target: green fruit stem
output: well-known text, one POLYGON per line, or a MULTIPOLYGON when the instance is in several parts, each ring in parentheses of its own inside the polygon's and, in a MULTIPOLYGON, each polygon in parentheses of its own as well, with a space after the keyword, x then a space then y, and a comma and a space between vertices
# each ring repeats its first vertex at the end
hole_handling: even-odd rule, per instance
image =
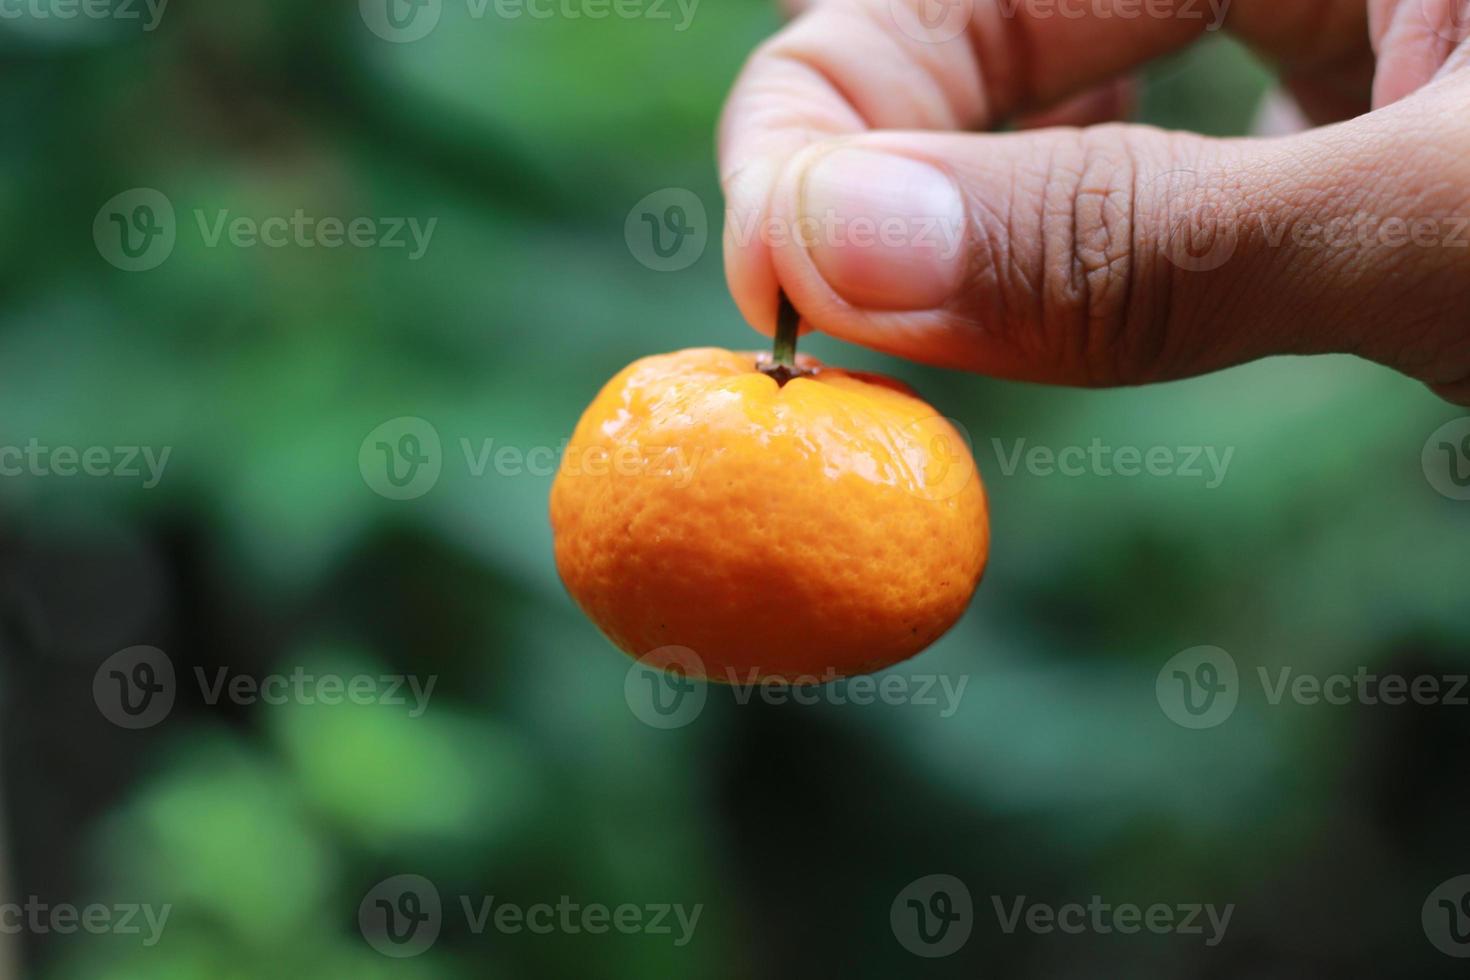
POLYGON ((778 304, 777 323, 773 347, 772 367, 783 367, 794 372, 796 368, 796 351, 800 316, 782 289, 778 294, 778 304))

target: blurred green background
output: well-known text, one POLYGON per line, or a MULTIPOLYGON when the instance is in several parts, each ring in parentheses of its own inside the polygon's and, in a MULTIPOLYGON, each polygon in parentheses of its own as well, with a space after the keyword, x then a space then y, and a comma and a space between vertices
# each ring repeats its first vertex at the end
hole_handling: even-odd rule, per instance
MULTIPOLYGON (((637 262, 624 232, 630 208, 661 188, 688 188, 719 222, 712 132, 723 94, 748 51, 778 23, 765 0, 703 0, 684 31, 678 19, 480 17, 447 0, 434 32, 410 44, 380 38, 353 2, 170 5, 153 31, 121 18, 0 18, 7 95, 0 103, 0 444, 170 449, 161 480, 23 473, 0 478, 5 902, 171 904, 161 939, 30 930, 1 936, 9 975, 57 978, 327 977, 1010 977, 1460 975, 1420 926, 1421 905, 1437 883, 1467 870, 1469 708, 1269 704, 1254 668, 1448 675, 1470 670, 1470 617, 1464 590, 1470 505, 1436 493, 1420 465, 1426 438, 1457 413, 1402 377, 1348 358, 1273 361, 1147 390, 1058 390, 927 370, 812 337, 809 352, 904 377, 969 429, 991 497, 995 541, 985 584, 957 629, 895 674, 970 678, 953 715, 922 704, 747 705, 717 687, 692 723, 666 731, 643 722, 624 694, 628 665, 563 594, 551 560, 546 473, 472 473, 460 445, 557 449, 597 387, 636 356, 685 346, 757 346, 725 291, 717 239, 685 270, 658 273, 637 262), (990 905, 995 895, 1047 902, 1236 903, 1226 940, 1210 948, 1198 936, 1004 933, 990 905), (475 932, 459 912, 459 895, 503 901, 703 905, 691 942, 652 935, 475 932), (1003 473, 995 445, 1087 446, 1095 437, 1110 445, 1234 447, 1224 481, 1003 473), (194 212, 263 218, 302 211, 315 216, 437 219, 428 249, 208 246, 194 212), (193 677, 230 675, 406 673, 437 679, 429 706, 207 703, 193 677), (1190 731, 1161 711, 1154 680, 1170 656, 1201 643, 1229 650, 1243 677, 1239 706, 1223 725, 1190 731), (412 959, 381 956, 359 930, 359 905, 378 882, 405 873, 432 880, 446 906, 438 942, 412 959), (890 905, 909 883, 931 873, 958 876, 974 897, 974 933, 951 957, 915 957, 890 928, 890 905), (158 725, 128 731, 99 710, 92 683, 108 656, 142 643, 164 650, 178 673, 177 702, 158 725), (177 211, 177 245, 157 268, 133 273, 112 265, 92 234, 103 204, 134 187, 158 189, 177 211), (442 472, 430 491, 403 501, 377 493, 358 457, 369 432, 403 416, 427 420, 442 441, 442 472)), ((1267 76, 1232 42, 1215 37, 1150 71, 1140 109, 1145 120, 1220 134, 1247 131, 1267 76)))

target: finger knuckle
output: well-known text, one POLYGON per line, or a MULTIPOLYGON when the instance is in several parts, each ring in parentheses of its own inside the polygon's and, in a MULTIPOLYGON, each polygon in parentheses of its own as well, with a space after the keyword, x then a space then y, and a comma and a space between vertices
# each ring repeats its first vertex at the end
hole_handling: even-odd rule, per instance
POLYGON ((1082 379, 1089 384, 1110 384, 1132 380, 1147 364, 1152 341, 1133 312, 1140 270, 1134 217, 1138 168, 1124 128, 1104 126, 1079 133, 1074 144, 1055 163, 1045 198, 1043 231, 1047 259, 1042 284, 1043 321, 1052 325, 1082 379))

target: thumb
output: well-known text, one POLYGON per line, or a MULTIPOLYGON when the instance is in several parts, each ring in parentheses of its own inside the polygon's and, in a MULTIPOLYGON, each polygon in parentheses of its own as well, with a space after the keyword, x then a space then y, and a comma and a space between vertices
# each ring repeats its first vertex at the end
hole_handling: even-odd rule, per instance
MULTIPOLYGON (((990 135, 879 131, 817 142, 795 155, 781 172, 760 227, 778 278, 810 327, 911 359, 1019 379, 1082 385, 1124 384, 1188 376, 1269 354, 1350 351, 1384 361, 1439 386, 1470 376, 1470 353, 1435 334, 1455 323, 1470 291, 1470 236, 1457 218, 1470 171, 1449 148, 1443 112, 1409 101, 1348 123, 1281 140, 1215 140, 1134 125, 990 135), (1446 152, 1404 154, 1405 145, 1442 147, 1446 152)), ((752 224, 731 213, 736 239, 752 224)))

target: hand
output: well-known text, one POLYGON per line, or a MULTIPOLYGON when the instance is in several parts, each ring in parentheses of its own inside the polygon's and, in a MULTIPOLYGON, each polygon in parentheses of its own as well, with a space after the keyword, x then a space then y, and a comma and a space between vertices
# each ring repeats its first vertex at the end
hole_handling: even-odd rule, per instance
POLYGON ((1120 109, 1119 79, 1147 60, 1185 46, 1226 12, 1204 0, 946 0, 822 0, 761 46, 745 65, 725 108, 719 147, 726 201, 725 260, 731 292, 752 326, 771 332, 779 284, 802 313, 805 326, 914 360, 1014 378, 1078 385, 1128 384, 1183 377, 1276 353, 1352 352, 1404 371, 1451 401, 1470 405, 1470 48, 1452 0, 1235 0, 1223 24, 1277 66, 1285 87, 1319 128, 1282 138, 1222 140, 1119 123, 992 134, 967 133, 1040 111, 1043 125, 1098 123, 1120 109), (918 15, 944 15, 933 30, 918 15))

